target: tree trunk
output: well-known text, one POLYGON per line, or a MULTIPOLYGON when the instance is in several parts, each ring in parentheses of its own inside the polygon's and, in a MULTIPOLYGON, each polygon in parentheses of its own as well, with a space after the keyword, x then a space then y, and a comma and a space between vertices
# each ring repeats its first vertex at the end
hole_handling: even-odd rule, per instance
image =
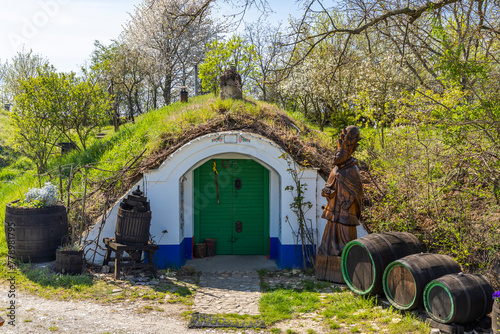
POLYGON ((120 117, 119 110, 119 99, 116 94, 115 96, 114 88, 114 84, 113 80, 112 80, 109 87, 108 86, 108 91, 109 95, 113 97, 111 115, 111 119, 114 127, 114 131, 117 132, 119 131, 120 122, 119 117, 120 117))
POLYGON ((137 109, 137 114, 142 114, 142 110, 140 105, 139 96, 139 92, 137 88, 135 91, 134 97, 134 101, 137 109))
POLYGON ((171 91, 172 79, 171 75, 166 75, 165 78, 165 83, 164 87, 162 87, 164 101, 165 105, 169 105, 171 102, 171 91))
POLYGON ((157 89, 159 89, 155 86, 154 85, 152 91, 153 95, 152 99, 153 105, 153 107, 155 110, 158 109, 157 102, 157 89))
POLYGON ((118 100, 115 99, 113 103, 113 113, 112 118, 115 132, 117 132, 119 131, 120 123, 120 119, 119 104, 118 100))
POLYGON ((133 102, 132 93, 128 91, 127 98, 129 109, 129 118, 132 122, 133 124, 135 121, 134 117, 133 102))

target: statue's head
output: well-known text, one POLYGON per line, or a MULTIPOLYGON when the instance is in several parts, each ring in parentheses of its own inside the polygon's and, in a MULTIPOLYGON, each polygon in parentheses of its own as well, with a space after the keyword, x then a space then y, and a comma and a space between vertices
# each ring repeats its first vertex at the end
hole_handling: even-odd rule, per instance
POLYGON ((352 155, 355 150, 358 146, 358 141, 361 140, 359 127, 354 126, 349 126, 345 128, 339 136, 339 138, 337 146, 337 150, 334 156, 334 160, 333 165, 340 165, 347 161, 352 155))

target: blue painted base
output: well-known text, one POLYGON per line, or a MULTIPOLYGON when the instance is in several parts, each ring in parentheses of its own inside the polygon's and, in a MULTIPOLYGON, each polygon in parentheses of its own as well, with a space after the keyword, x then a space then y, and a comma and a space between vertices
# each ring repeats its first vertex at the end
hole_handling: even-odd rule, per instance
MULTIPOLYGON (((158 269, 173 268, 179 268, 185 264, 187 259, 191 259, 193 255, 193 238, 184 238, 180 245, 159 245, 159 250, 155 252, 154 258, 155 264, 158 269)), ((270 251, 269 258, 275 260, 279 269, 302 268, 303 264, 302 257, 302 249, 301 245, 297 245, 281 244, 280 238, 274 238, 270 238, 270 251)), ((313 246, 307 246, 311 249, 313 246)))
POLYGON ((278 259, 280 251, 280 246, 281 246, 279 238, 275 237, 271 237, 270 240, 270 251, 269 258, 274 260, 278 259))
POLYGON ((178 245, 159 245, 159 249, 155 252, 154 259, 155 265, 158 269, 173 268, 179 268, 185 264, 187 259, 192 257, 192 238, 186 238, 178 245))
POLYGON ((185 256, 184 258, 187 259, 192 259, 193 257, 193 238, 185 238, 183 242, 184 242, 185 256))
MULTIPOLYGON (((271 238, 270 243, 270 259, 276 259, 276 262, 279 269, 303 268, 302 246, 293 244, 281 244, 280 238, 271 238)), ((309 245, 307 250, 314 250, 313 245, 309 245)), ((307 264, 310 265, 310 263, 307 264)))

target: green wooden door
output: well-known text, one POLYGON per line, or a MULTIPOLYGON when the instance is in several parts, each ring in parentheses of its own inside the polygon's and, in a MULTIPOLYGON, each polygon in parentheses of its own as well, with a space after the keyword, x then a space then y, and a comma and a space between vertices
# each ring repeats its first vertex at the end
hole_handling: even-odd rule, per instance
POLYGON ((194 170, 194 198, 195 208, 194 213, 195 243, 203 242, 207 238, 216 238, 216 254, 223 255, 265 255, 269 254, 269 174, 268 170, 253 160, 235 159, 213 159, 194 170), (217 185, 214 170, 214 161, 217 172, 217 185))

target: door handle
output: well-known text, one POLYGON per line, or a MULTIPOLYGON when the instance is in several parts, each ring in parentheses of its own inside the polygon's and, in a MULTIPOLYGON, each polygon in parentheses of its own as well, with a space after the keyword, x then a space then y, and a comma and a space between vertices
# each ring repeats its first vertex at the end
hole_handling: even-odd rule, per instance
POLYGON ((242 180, 239 178, 238 177, 235 181, 235 188, 236 190, 240 190, 242 186, 242 180))
POLYGON ((237 233, 241 233, 243 228, 243 223, 241 221, 237 221, 235 225, 235 229, 237 233))

